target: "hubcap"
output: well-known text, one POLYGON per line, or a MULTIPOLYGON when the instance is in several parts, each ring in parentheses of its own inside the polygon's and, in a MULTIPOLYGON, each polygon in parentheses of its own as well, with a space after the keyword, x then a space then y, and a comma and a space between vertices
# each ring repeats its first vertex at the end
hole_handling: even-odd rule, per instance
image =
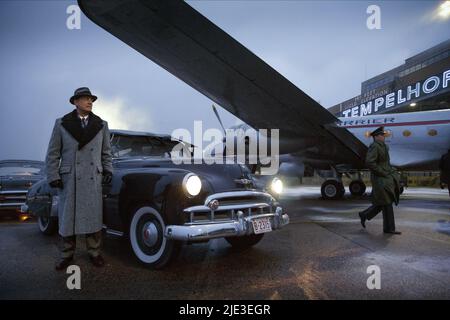
POLYGON ((148 222, 143 226, 142 233, 142 238, 145 244, 146 245, 150 247, 154 246, 157 243, 158 239, 158 230, 154 223, 152 222, 148 222))
POLYGON ((327 185, 325 188, 325 194, 329 197, 333 197, 335 196, 337 191, 334 185, 327 185))

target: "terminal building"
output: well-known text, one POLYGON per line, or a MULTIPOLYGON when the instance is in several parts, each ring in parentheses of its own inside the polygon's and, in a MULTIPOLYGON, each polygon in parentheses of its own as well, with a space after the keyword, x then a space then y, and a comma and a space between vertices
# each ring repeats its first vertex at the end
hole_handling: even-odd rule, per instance
POLYGON ((361 85, 361 94, 355 97, 338 104, 327 109, 338 117, 354 117, 386 113, 396 113, 443 109, 450 109, 450 39, 409 58, 401 65, 365 81, 361 85))

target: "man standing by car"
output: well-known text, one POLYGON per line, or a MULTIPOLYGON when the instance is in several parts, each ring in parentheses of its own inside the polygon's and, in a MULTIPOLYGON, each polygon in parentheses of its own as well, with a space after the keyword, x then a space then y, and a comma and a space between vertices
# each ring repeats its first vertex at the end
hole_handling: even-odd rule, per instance
POLYGON ((399 178, 398 174, 394 168, 390 164, 389 150, 385 142, 385 134, 384 127, 380 127, 371 133, 374 141, 369 148, 366 157, 366 164, 371 172, 372 194, 372 206, 362 212, 358 213, 364 229, 366 220, 370 220, 376 216, 381 210, 383 214, 383 229, 384 233, 393 234, 402 234, 395 229, 395 223, 392 203, 398 204, 400 191, 399 178))
POLYGON ((76 246, 76 235, 86 235, 86 245, 91 260, 94 265, 100 267, 104 266, 104 260, 100 254, 102 219, 102 183, 110 183, 112 178, 112 161, 109 130, 106 122, 92 112, 93 103, 97 98, 86 86, 75 90, 74 94, 68 101, 77 107, 71 112, 56 120, 49 144, 46 158, 47 180, 52 188, 58 188, 59 201, 58 206, 59 232, 62 238, 62 247, 61 256, 55 267, 58 270, 62 270, 71 264, 76 246))

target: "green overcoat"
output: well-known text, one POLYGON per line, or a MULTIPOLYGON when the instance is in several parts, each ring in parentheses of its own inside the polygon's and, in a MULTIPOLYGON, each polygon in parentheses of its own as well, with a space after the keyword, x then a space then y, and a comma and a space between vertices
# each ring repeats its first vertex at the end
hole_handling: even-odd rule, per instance
POLYGON ((390 164, 389 150, 387 145, 383 142, 375 141, 369 147, 366 157, 366 164, 371 172, 372 194, 372 205, 388 205, 395 202, 396 206, 399 202, 400 186, 399 182, 400 178, 398 173, 390 164))

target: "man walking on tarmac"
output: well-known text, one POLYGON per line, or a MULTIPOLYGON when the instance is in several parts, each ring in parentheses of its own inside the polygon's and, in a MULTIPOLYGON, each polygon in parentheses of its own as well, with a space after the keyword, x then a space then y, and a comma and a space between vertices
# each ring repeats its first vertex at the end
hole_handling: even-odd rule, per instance
POLYGON ((399 176, 397 172, 390 164, 389 150, 385 142, 385 134, 384 127, 380 127, 371 133, 374 141, 369 147, 366 158, 366 164, 371 172, 372 194, 372 206, 358 214, 362 225, 365 229, 366 220, 372 220, 381 210, 383 215, 383 232, 389 234, 402 234, 396 230, 392 203, 398 204, 400 191, 399 176))

